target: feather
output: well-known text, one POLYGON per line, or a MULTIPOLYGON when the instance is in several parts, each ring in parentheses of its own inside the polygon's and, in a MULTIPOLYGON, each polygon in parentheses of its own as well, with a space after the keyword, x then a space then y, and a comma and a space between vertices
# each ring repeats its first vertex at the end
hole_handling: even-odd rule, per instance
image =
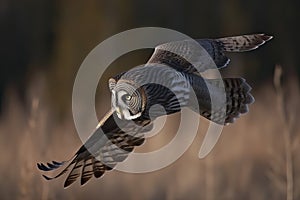
POLYGON ((40 163, 37 164, 38 169, 44 171, 50 171, 58 169, 68 163, 69 163, 62 171, 55 176, 51 177, 44 175, 42 176, 47 180, 55 179, 65 174, 73 166, 64 183, 64 187, 68 187, 80 177, 80 184, 82 185, 88 182, 92 177, 99 178, 103 176, 105 172, 113 169, 117 163, 125 160, 130 152, 132 152, 135 146, 141 145, 144 141, 144 134, 140 133, 153 127, 149 126, 150 120, 145 120, 129 123, 121 120, 115 116, 115 113, 110 111, 107 115, 104 116, 94 133, 69 161, 59 162, 55 161, 46 164, 40 163), (122 129, 127 130, 126 134, 122 129))
POLYGON ((217 39, 204 39, 188 40, 178 41, 162 44, 156 47, 154 52, 151 57, 148 61, 148 63, 155 63, 164 64, 177 70, 187 73, 200 73, 205 71, 209 69, 213 69, 226 67, 229 64, 230 60, 225 54, 225 52, 240 52, 253 50, 264 44, 266 42, 272 39, 272 37, 265 34, 253 34, 251 35, 245 35, 221 38, 217 39))

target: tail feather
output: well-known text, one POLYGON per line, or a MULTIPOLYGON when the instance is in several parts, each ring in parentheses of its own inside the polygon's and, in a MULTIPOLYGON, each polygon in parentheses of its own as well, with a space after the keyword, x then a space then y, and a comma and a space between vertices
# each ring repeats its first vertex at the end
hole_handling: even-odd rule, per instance
POLYGON ((213 79, 207 79, 205 80, 199 76, 195 75, 190 75, 190 82, 197 97, 197 103, 192 99, 188 106, 190 108, 204 117, 214 122, 222 125, 234 122, 236 118, 241 117, 239 116, 248 112, 248 105, 254 102, 254 97, 250 94, 251 88, 246 82, 244 78, 235 78, 213 79), (216 100, 215 104, 212 111, 212 107, 211 96, 216 100), (227 97, 224 100, 224 94, 227 97))
POLYGON ((246 83, 245 79, 241 78, 225 78, 223 80, 226 96, 226 111, 225 124, 234 122, 236 118, 240 117, 241 114, 245 114, 245 113, 249 112, 248 105, 253 103, 254 102, 254 98, 250 93, 250 92, 252 88, 246 83))

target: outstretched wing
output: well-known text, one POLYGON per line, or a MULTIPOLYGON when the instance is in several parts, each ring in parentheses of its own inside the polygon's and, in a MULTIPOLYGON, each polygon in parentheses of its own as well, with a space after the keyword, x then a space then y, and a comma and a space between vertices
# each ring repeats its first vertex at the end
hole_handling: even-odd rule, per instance
POLYGON ((93 176, 97 178, 101 177, 105 172, 113 169, 117 163, 125 160, 129 153, 133 151, 134 147, 143 144, 144 140, 144 132, 150 131, 152 129, 152 125, 149 120, 139 120, 131 121, 121 120, 116 116, 115 112, 111 110, 110 112, 106 114, 97 127, 95 131, 82 147, 77 152, 70 161, 57 162, 55 161, 46 164, 40 163, 37 164, 38 168, 43 171, 51 171, 66 165, 68 164, 60 173, 53 177, 50 177, 43 175, 45 179, 49 180, 57 178, 64 174, 68 171, 71 170, 63 186, 67 187, 77 180, 77 178, 81 176, 81 185, 85 184, 93 176))
POLYGON ((176 69, 176 70, 183 71, 188 73, 192 73, 203 72, 209 69, 221 68, 226 66, 230 60, 225 54, 225 52, 240 52, 253 50, 257 48, 273 37, 263 34, 253 34, 251 35, 244 35, 240 36, 228 37, 216 39, 208 39, 188 40, 178 41, 162 44, 156 47, 154 52, 150 59, 149 59, 148 63, 156 63, 165 64, 176 69))

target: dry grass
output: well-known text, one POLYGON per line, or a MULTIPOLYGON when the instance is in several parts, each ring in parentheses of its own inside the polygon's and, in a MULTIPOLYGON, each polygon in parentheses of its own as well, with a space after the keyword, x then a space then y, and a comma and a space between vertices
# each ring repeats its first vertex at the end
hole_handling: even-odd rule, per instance
MULTIPOLYGON (((294 119, 299 118, 299 91, 297 80, 292 79, 284 89, 289 98, 289 106, 285 106, 285 112, 287 113, 289 125, 282 117, 282 112, 277 109, 276 93, 271 83, 259 89, 255 88, 254 94, 257 102, 250 107, 250 113, 238 120, 235 124, 225 127, 220 140, 211 154, 203 160, 199 160, 197 156, 202 139, 207 126, 207 122, 201 121, 200 129, 195 141, 186 153, 175 163, 159 171, 145 174, 128 174, 116 171, 108 173, 100 180, 93 180, 83 187, 77 183, 66 189, 62 188, 63 178, 54 181, 48 182, 43 179, 36 167, 36 162, 52 160, 64 160, 73 154, 81 144, 74 129, 73 121, 71 117, 59 123, 52 119, 51 111, 44 100, 43 80, 35 81, 28 93, 28 108, 23 109, 12 93, 7 95, 8 97, 5 112, 0 122, 0 140, 1 162, 0 176, 2 183, 0 189, 1 199, 83 199, 89 197, 89 199, 110 199, 114 198, 131 199, 264 199, 285 199, 288 193, 292 193, 294 199, 299 198, 300 170, 300 161, 295 152, 299 151, 299 126, 294 119), (286 133, 291 139, 288 143, 284 142, 286 133), (290 149, 287 154, 287 143, 290 149), (289 153, 290 161, 286 159, 289 153)), ((156 148, 172 137, 172 133, 157 136, 138 149, 140 151, 156 148)), ((165 132, 172 132, 172 124, 170 123, 165 132)), ((101 113, 105 113, 104 107, 101 113)), ((279 105, 288 104, 284 102, 279 105)))
MULTIPOLYGON (((278 188, 278 190, 286 194, 286 200, 294 200, 294 157, 293 159, 294 152, 297 148, 297 143, 292 142, 297 141, 300 135, 294 135, 293 132, 295 125, 295 114, 297 110, 297 105, 292 105, 296 110, 289 112, 287 107, 290 102, 291 104, 291 96, 287 96, 286 92, 282 83, 282 68, 279 64, 275 67, 274 78, 274 85, 276 90, 277 98, 277 105, 279 116, 283 123, 282 125, 283 127, 282 142, 284 147, 283 151, 283 155, 278 152, 274 149, 272 152, 274 157, 273 166, 275 166, 269 174, 270 177, 273 182, 274 186, 278 188)), ((297 84, 294 85, 297 87, 294 87, 292 92, 293 96, 299 95, 298 94, 299 89, 297 84)))

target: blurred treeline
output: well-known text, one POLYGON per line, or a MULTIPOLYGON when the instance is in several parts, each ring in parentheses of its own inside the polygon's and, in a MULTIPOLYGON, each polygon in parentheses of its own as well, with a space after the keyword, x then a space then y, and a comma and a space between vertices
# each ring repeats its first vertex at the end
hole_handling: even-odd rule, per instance
MULTIPOLYGON (((259 0, 246 1, 236 0, 212 0, 208 1, 182 0, 147 1, 135 0, 89 0, 83 1, 51 0, 0 0, 1 42, 0 102, 4 100, 9 90, 17 90, 17 97, 25 101, 26 88, 33 77, 44 76, 47 83, 46 97, 58 114, 63 114, 70 111, 72 87, 76 73, 83 60, 92 49, 103 40, 121 31, 137 27, 152 26, 170 28, 186 34, 194 38, 221 37, 249 33, 266 33, 274 36, 272 42, 261 48, 258 52, 246 53, 242 55, 231 55, 232 59, 231 67, 223 70, 225 74, 240 76, 245 76, 252 85, 260 85, 270 80, 273 73, 274 64, 279 63, 285 67, 285 71, 291 73, 300 72, 298 52, 300 29, 297 23, 300 18, 299 1, 259 0)), ((123 60, 122 66, 113 69, 113 73, 122 71, 122 67, 133 65, 132 59, 123 60)), ((147 60, 147 56, 139 56, 139 63, 147 60)))

